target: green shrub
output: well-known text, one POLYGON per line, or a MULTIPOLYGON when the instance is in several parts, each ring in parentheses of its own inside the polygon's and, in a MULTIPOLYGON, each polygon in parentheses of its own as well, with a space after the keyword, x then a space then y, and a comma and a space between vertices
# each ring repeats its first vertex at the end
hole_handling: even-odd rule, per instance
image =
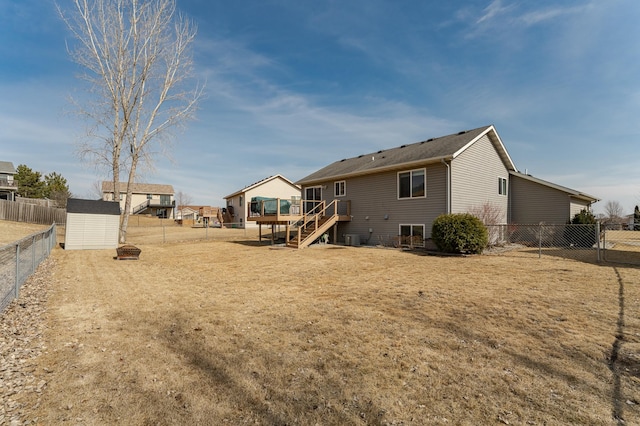
POLYGON ((451 253, 481 253, 488 243, 488 234, 487 229, 478 218, 470 214, 465 213, 463 214, 446 214, 438 216, 433 223, 431 237, 434 242, 440 251, 451 253))
POLYGON ((565 229, 564 236, 569 246, 578 247, 592 247, 596 242, 596 223, 597 221, 594 215, 586 209, 582 209, 579 213, 576 213, 569 223, 574 226, 568 226, 565 229))
POLYGON ((589 211, 583 208, 580 212, 575 214, 571 221, 571 224, 585 224, 592 225, 596 224, 597 221, 594 215, 589 211))

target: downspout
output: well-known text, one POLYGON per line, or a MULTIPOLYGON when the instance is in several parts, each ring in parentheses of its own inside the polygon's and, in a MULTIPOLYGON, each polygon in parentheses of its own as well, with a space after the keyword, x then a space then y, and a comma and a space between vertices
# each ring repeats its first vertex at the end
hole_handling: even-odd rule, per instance
POLYGON ((450 165, 444 160, 446 159, 441 159, 442 164, 444 164, 447 169, 446 176, 446 214, 450 214, 451 212, 451 184, 450 169, 450 165))
POLYGON ((506 214, 507 224, 508 224, 512 223, 511 219, 512 215, 512 204, 513 200, 512 193, 512 181, 513 183, 512 176, 513 176, 510 172, 508 175, 508 182, 507 203, 507 216, 506 214))

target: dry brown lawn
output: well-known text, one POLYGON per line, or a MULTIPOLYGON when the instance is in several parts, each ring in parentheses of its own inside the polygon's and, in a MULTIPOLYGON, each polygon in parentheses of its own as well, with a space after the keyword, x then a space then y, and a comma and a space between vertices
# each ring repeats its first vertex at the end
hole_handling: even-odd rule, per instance
POLYGON ((2 246, 19 240, 29 235, 49 228, 49 225, 39 225, 27 223, 0 221, 0 246, 2 246))
POLYGON ((603 425, 640 423, 640 268, 602 265, 528 254, 461 257, 437 257, 393 249, 317 246, 297 251, 257 244, 240 232, 215 235, 211 240, 157 244, 157 230, 131 229, 130 238, 143 250, 139 261, 114 261, 115 251, 55 251, 47 318, 47 352, 38 359, 38 373, 48 384, 36 408, 36 394, 21 395, 39 424, 255 424, 272 425, 419 424, 603 425))

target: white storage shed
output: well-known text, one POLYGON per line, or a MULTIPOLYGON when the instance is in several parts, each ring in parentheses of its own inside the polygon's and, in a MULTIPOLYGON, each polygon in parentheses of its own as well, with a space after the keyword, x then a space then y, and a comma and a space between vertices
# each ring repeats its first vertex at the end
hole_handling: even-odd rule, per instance
POLYGON ((64 249, 69 250, 108 249, 116 249, 118 245, 120 210, 119 203, 113 201, 89 200, 69 198, 67 202, 67 210, 64 249))

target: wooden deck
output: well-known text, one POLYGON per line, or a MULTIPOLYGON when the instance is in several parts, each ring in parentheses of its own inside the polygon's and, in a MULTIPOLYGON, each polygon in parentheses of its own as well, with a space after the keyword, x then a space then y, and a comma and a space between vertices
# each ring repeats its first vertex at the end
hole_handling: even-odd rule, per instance
POLYGON ((255 222, 260 226, 259 233, 260 242, 262 239, 262 225, 272 225, 272 238, 277 224, 286 226, 285 237, 286 245, 295 248, 303 248, 310 244, 333 227, 334 231, 333 241, 337 241, 337 229, 334 225, 338 222, 351 221, 350 206, 350 200, 344 201, 340 204, 339 200, 335 200, 328 204, 324 201, 290 200, 272 199, 260 201, 249 209, 249 215, 245 220, 255 222), (315 206, 306 212, 302 212, 302 206, 315 206), (290 237, 293 227, 297 231, 296 236, 290 237))

